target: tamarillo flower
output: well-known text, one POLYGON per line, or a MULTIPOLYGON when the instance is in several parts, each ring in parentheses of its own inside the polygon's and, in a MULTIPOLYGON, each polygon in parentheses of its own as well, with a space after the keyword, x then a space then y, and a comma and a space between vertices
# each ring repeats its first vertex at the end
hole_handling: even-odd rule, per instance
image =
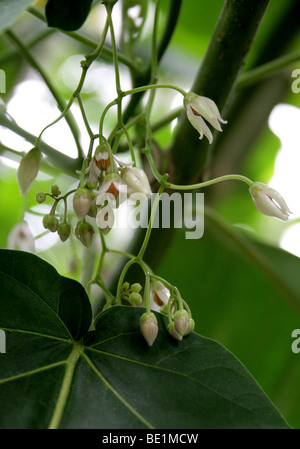
POLYGON ((287 221, 291 212, 282 196, 274 189, 267 185, 260 182, 254 182, 250 185, 249 189, 251 196, 256 207, 262 214, 275 217, 284 221, 287 221))
POLYGON ((213 137, 211 132, 209 128, 205 123, 204 119, 217 130, 221 132, 222 130, 220 123, 226 124, 228 122, 221 118, 221 116, 217 106, 214 101, 206 97, 197 95, 193 92, 190 92, 185 95, 184 100, 184 105, 187 115, 188 119, 194 128, 198 131, 200 135, 199 139, 203 139, 203 135, 206 136, 210 144, 213 142, 213 137))

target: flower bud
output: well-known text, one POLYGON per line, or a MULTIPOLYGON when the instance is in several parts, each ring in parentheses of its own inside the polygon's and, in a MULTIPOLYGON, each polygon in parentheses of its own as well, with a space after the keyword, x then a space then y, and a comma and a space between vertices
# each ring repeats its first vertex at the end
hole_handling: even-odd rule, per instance
POLYGON ((182 336, 184 336, 186 331, 188 330, 189 325, 189 321, 190 317, 187 311, 185 310, 179 310, 175 312, 174 317, 174 325, 177 332, 182 336))
POLYGON ((35 200, 39 203, 41 204, 42 203, 46 200, 46 196, 44 192, 38 192, 37 194, 36 192, 35 200))
POLYGON ((151 346, 152 346, 157 336, 158 332, 158 326, 156 316, 151 312, 146 312, 141 316, 140 321, 140 330, 144 338, 150 347, 151 346))
POLYGON ((88 248, 91 246, 93 239, 94 230, 93 226, 89 223, 85 222, 80 222, 77 228, 77 225, 76 228, 75 233, 83 245, 88 248))
POLYGON ((137 283, 135 283, 131 285, 131 291, 134 292, 138 293, 140 292, 142 288, 141 284, 137 283))
POLYGON ((189 333, 193 332, 193 331, 195 327, 195 321, 191 318, 190 317, 187 329, 185 333, 184 332, 184 336, 188 335, 189 333))
POLYGON ((150 198, 151 194, 151 190, 149 182, 147 176, 143 170, 139 168, 135 167, 124 167, 121 173, 121 177, 123 181, 129 188, 128 193, 129 195, 139 193, 145 198, 150 198))
POLYGON ((61 223, 58 225, 57 232, 62 242, 64 242, 69 238, 71 230, 71 226, 67 223, 61 223))
POLYGON ((176 330, 174 322, 172 322, 168 324, 167 329, 170 335, 174 338, 180 341, 183 339, 182 335, 176 330))
POLYGON ((57 218, 53 215, 49 214, 43 217, 43 224, 44 228, 49 230, 52 232, 56 232, 58 227, 59 222, 57 218))
POLYGON ((28 191, 31 185, 35 179, 38 173, 41 159, 41 154, 38 148, 34 147, 22 158, 19 166, 17 172, 17 178, 20 189, 22 195, 25 195, 28 191))
POLYGON ((97 214, 98 210, 97 206, 96 205, 92 205, 89 210, 87 215, 93 218, 95 218, 97 214))
POLYGON ((108 141, 102 136, 101 136, 100 140, 100 144, 96 149, 94 157, 95 162, 98 168, 101 170, 107 171, 109 169, 110 165, 110 145, 108 141))
POLYGON ((105 235, 109 233, 112 228, 114 224, 115 219, 114 210, 108 203, 107 205, 101 208, 100 209, 97 214, 96 219, 96 223, 97 225, 102 231, 105 235))
POLYGON ((124 290, 128 290, 130 286, 129 282, 124 282, 122 285, 122 289, 124 290))
POLYGON ((90 208, 92 201, 92 195, 91 193, 88 189, 84 188, 80 188, 76 190, 76 191, 73 198, 73 208, 79 220, 83 220, 90 208))
POLYGON ((142 304, 142 297, 139 293, 135 292, 131 292, 128 298, 128 301, 133 305, 138 305, 142 304))
POLYGON ((61 192, 58 186, 56 185, 52 185, 50 189, 51 194, 55 196, 61 195, 60 194, 61 192))

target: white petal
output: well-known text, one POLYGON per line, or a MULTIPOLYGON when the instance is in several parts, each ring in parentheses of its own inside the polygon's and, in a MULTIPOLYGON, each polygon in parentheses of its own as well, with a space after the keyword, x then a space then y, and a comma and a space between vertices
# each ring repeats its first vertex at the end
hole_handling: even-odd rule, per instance
POLYGON ((211 132, 208 127, 205 123, 201 116, 196 116, 192 111, 188 105, 187 112, 187 116, 190 122, 195 129, 199 132, 200 136, 199 138, 202 139, 204 134, 207 138, 208 139, 210 144, 213 142, 213 137, 211 132))

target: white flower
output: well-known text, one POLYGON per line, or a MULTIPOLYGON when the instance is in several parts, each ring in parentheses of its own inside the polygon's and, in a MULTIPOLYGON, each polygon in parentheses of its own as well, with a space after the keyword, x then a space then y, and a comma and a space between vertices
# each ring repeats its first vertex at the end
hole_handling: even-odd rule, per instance
POLYGON ((11 231, 8 237, 7 248, 10 249, 19 250, 28 252, 33 253, 35 252, 35 247, 34 238, 28 226, 27 222, 23 221, 15 226, 11 231))
POLYGON ((127 186, 120 177, 118 173, 110 173, 105 176, 103 183, 98 191, 94 191, 97 196, 96 204, 101 205, 102 198, 109 199, 112 195, 116 201, 114 205, 110 200, 110 205, 113 207, 117 207, 127 199, 128 190, 127 186), (103 196, 104 192, 110 195, 107 197, 103 196), (98 198, 99 195, 99 200, 98 198))
POLYGON ((250 186, 249 190, 255 205, 258 210, 265 215, 269 216, 273 216, 285 221, 287 221, 289 217, 292 213, 289 209, 285 201, 282 197, 276 190, 272 188, 267 185, 260 182, 253 182, 250 186))
POLYGON ((151 188, 147 176, 143 170, 139 168, 135 167, 127 167, 122 170, 121 175, 122 180, 128 187, 128 195, 135 194, 141 194, 145 198, 150 198, 151 194, 151 188))
POLYGON ((185 95, 184 100, 184 106, 186 110, 188 119, 194 128, 198 131, 200 135, 199 139, 202 139, 204 134, 206 136, 210 144, 213 142, 213 137, 211 132, 209 128, 203 119, 210 123, 217 131, 222 131, 219 121, 224 124, 228 123, 221 118, 219 110, 214 101, 206 97, 198 95, 192 92, 190 92, 185 95))
POLYGON ((153 310, 160 311, 161 307, 168 303, 170 296, 170 292, 168 288, 161 282, 156 280, 152 280, 151 282, 150 291, 150 297, 151 307, 153 310))

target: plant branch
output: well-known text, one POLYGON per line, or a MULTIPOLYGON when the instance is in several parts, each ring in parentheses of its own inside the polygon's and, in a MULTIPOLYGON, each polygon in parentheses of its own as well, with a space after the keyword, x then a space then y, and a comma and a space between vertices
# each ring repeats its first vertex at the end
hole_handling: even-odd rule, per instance
MULTIPOLYGON (((81 168, 82 160, 81 158, 74 159, 67 156, 45 143, 41 141, 39 147, 39 148, 44 154, 48 156, 49 160, 58 168, 58 167, 73 177, 74 177, 75 171, 81 168)), ((22 137, 33 145, 36 143, 37 137, 31 134, 19 126, 15 121, 11 120, 4 114, 0 114, 0 124, 10 130, 22 137)))

